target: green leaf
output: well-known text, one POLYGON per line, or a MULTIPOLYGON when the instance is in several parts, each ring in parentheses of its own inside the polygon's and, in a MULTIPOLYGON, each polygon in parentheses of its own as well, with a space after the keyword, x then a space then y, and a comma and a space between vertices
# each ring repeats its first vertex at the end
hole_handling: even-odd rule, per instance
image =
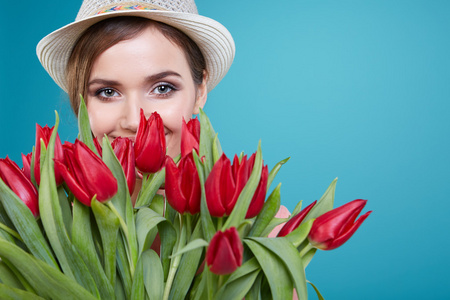
POLYGON ((174 258, 175 257, 183 254, 190 251, 194 250, 198 248, 207 247, 209 243, 202 239, 196 239, 190 242, 186 245, 179 251, 171 256, 170 258, 174 258))
POLYGON ((285 164, 290 158, 290 157, 287 158, 277 163, 272 169, 269 174, 267 185, 267 191, 268 191, 274 179, 278 172, 281 168, 281 166, 285 164))
POLYGON ((150 205, 152 200, 163 183, 164 183, 165 179, 165 167, 159 171, 152 175, 151 180, 145 180, 142 187, 137 199, 135 207, 137 209, 142 207, 146 207, 150 205))
POLYGON ((162 222, 169 222, 165 218, 160 215, 149 208, 144 207, 139 209, 136 216, 136 226, 137 236, 139 248, 139 253, 141 253, 145 250, 150 248, 154 237, 149 240, 149 234, 153 229, 157 229, 157 225, 162 222))
POLYGON ((250 237, 254 236, 257 237, 262 236, 262 234, 273 218, 274 218, 280 207, 280 192, 281 182, 272 192, 266 201, 261 211, 258 215, 248 235, 250 237))
POLYGON ((194 162, 195 162, 199 177, 201 189, 201 205, 200 210, 201 208, 200 218, 203 229, 203 234, 206 240, 210 241, 214 235, 216 231, 210 215, 206 200, 205 185, 205 179, 206 181, 204 170, 204 166, 201 162, 195 151, 193 151, 194 162))
POLYGON ((287 239, 297 248, 307 237, 314 221, 316 219, 311 219, 310 221, 304 222, 294 230, 284 237, 287 239))
POLYGON ((51 250, 34 217, 30 210, 23 202, 0 178, 0 200, 11 221, 13 222, 15 228, 32 254, 38 258, 57 268, 59 268, 51 250))
POLYGON ((314 284, 309 281, 307 281, 314 289, 317 295, 319 300, 324 300, 324 298, 321 294, 320 292, 314 284))
POLYGON ((89 118, 86 105, 82 95, 80 95, 80 101, 78 113, 79 139, 89 147, 92 151, 98 155, 99 155, 96 148, 94 144, 93 137, 91 130, 89 118))
POLYGON ((57 189, 59 199, 59 203, 61 208, 62 215, 66 230, 69 234, 69 238, 71 238, 72 228, 72 209, 71 202, 69 202, 68 197, 67 197, 65 192, 63 186, 59 186, 57 189))
POLYGON ((234 271, 216 294, 215 297, 217 299, 238 299, 240 300, 244 298, 246 294, 250 289, 254 282, 261 269, 261 268, 255 257, 253 257, 246 262, 240 267, 235 271, 234 271))
POLYGON ((307 252, 302 258, 302 262, 305 269, 307 269, 306 268, 312 259, 317 250, 317 248, 313 248, 307 252))
MULTIPOLYGON (((250 249, 257 259, 269 283, 273 300, 274 299, 292 299, 293 295, 293 285, 291 277, 288 270, 282 260, 279 254, 274 253, 266 247, 261 245, 260 243, 252 240, 254 238, 244 240, 244 241, 250 249)), ((277 240, 275 239, 270 239, 264 238, 267 240, 277 240)))
POLYGON ((223 290, 223 293, 217 299, 241 300, 245 297, 247 293, 251 288, 259 274, 260 270, 256 270, 243 276, 238 279, 233 281, 227 285, 227 289, 223 290))
MULTIPOLYGON (((307 294, 306 279, 303 266, 302 261, 296 249, 287 238, 274 238, 270 239, 266 238, 251 238, 251 240, 257 242, 261 245, 270 250, 279 257, 290 274, 300 300, 301 299, 307 299, 307 294)), ((261 265, 261 261, 258 258, 258 260, 261 265)), ((286 298, 280 298, 283 299, 288 299, 286 298)), ((280 299, 275 297, 274 297, 276 299, 280 299)))
POLYGON ((112 172, 117 181, 118 187, 118 191, 109 201, 113 203, 118 212, 122 219, 126 219, 126 202, 131 201, 128 189, 126 178, 123 169, 114 152, 108 138, 105 136, 102 142, 102 160, 112 172))
POLYGON ((251 201, 257 187, 259 183, 261 177, 262 163, 261 142, 259 142, 254 164, 253 169, 249 178, 238 198, 235 207, 222 228, 222 229, 226 229, 232 227, 238 227, 240 223, 244 220, 251 201))
POLYGON ((14 244, 0 238, 0 257, 7 260, 18 269, 26 280, 35 290, 38 295, 44 298, 51 299, 81 299, 86 300, 97 299, 76 282, 53 267, 25 252, 14 244))
POLYGON ((145 298, 144 276, 143 271, 144 273, 144 268, 143 264, 142 257, 138 260, 136 267, 136 269, 133 276, 133 280, 131 294, 131 300, 141 300, 145 298))
POLYGON ((117 242, 120 223, 118 218, 107 206, 103 204, 98 201, 94 200, 91 204, 92 211, 93 211, 98 228, 100 233, 103 251, 103 259, 104 271, 111 285, 114 286, 116 279, 116 256, 117 242))
POLYGON ((272 232, 275 227, 279 225, 288 221, 288 218, 273 218, 269 223, 262 234, 261 235, 262 237, 266 237, 267 236, 272 232))
POLYGON ((98 291, 93 279, 87 267, 77 251, 69 239, 64 222, 56 186, 54 172, 54 161, 53 163, 55 142, 59 120, 57 113, 56 115, 56 123, 50 139, 43 163, 41 163, 41 181, 39 189, 39 207, 41 218, 46 234, 62 268, 65 274, 74 279, 89 291, 98 297, 98 291))
POLYGON ((90 272, 99 291, 101 298, 106 299, 111 299, 114 294, 114 290, 105 273, 96 251, 93 238, 92 239, 90 216, 90 209, 86 206, 77 200, 73 201, 73 225, 72 240, 73 244, 83 259, 90 272))
MULTIPOLYGON (((170 256, 173 252, 173 249, 176 243, 177 239, 177 234, 171 222, 167 221, 168 222, 160 222, 158 225, 158 232, 160 236, 161 246, 161 251, 160 255, 164 273, 164 280, 167 280, 168 275, 170 266, 170 256)), ((166 214, 171 211, 174 211, 168 205, 167 207, 166 214)))
POLYGON ((214 164, 214 151, 216 151, 216 156, 221 150, 220 145, 216 139, 216 135, 211 123, 209 119, 202 109, 200 107, 200 123, 201 127, 200 134, 199 156, 202 157, 204 156, 205 158, 206 175, 208 175, 214 164), (213 145, 215 145, 215 150, 213 149, 213 145))
POLYGON ((223 153, 218 137, 218 134, 216 134, 214 138, 214 140, 212 144, 213 163, 213 165, 214 165, 223 153))
POLYGON ((8 286, 15 288, 22 289, 24 289, 24 285, 22 284, 21 280, 24 280, 22 276, 20 274, 16 269, 12 266, 14 269, 14 271, 8 266, 4 260, 0 262, 0 281, 8 286), (20 280, 18 276, 22 277, 22 278, 20 280))
MULTIPOLYGON (((195 275, 198 269, 203 250, 202 248, 198 248, 184 254, 181 259, 171 290, 170 289, 169 299, 185 299, 195 275)), ((198 222, 191 236, 191 241, 197 239, 202 238, 201 231, 201 224, 202 223, 198 222)))
POLYGON ((154 250, 149 249, 142 253, 141 258, 143 266, 144 272, 144 284, 146 292, 150 300, 157 300, 162 299, 163 295, 164 285, 164 275, 162 267, 159 257, 154 250))
POLYGON ((121 232, 117 245, 117 254, 116 258, 118 273, 122 283, 123 289, 126 295, 126 299, 129 299, 131 297, 132 283, 132 277, 126 248, 124 244, 126 240, 121 232))
POLYGON ((2 295, 2 299, 17 300, 22 300, 26 299, 31 300, 44 300, 44 298, 38 296, 32 293, 16 288, 3 284, 0 283, 0 295, 2 295))
POLYGON ((327 189, 323 195, 313 208, 311 210, 305 218, 303 222, 305 222, 311 219, 314 219, 328 211, 329 211, 333 208, 335 191, 336 186, 337 178, 332 181, 332 182, 327 189))
POLYGON ((264 275, 262 272, 259 272, 258 276, 255 281, 251 288, 248 292, 246 296, 245 295, 245 300, 261 300, 261 291, 262 287, 261 282, 262 284, 262 279, 264 275))

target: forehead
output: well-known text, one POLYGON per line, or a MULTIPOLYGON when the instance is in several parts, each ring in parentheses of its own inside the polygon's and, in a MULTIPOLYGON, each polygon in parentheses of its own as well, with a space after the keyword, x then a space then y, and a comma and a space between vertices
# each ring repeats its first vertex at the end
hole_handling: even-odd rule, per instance
POLYGON ((131 39, 125 40, 118 43, 109 48, 99 55, 95 61, 92 69, 91 76, 95 76, 99 73, 104 75, 114 73, 124 73, 124 74, 136 72, 151 73, 164 71, 170 69, 186 76, 190 74, 189 65, 183 50, 177 45, 172 42, 160 32, 157 28, 150 26, 131 39))

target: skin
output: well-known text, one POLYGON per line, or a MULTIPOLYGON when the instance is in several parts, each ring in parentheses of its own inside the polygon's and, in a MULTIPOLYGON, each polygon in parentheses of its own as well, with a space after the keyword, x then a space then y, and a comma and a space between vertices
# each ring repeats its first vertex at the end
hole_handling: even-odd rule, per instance
MULTIPOLYGON (((171 42, 156 29, 149 27, 139 35, 132 39, 120 42, 106 50, 95 60, 88 84, 87 109, 93 134, 97 137, 102 137, 106 134, 111 141, 117 137, 127 137, 134 140, 139 124, 141 107, 147 119, 155 110, 159 113, 163 120, 165 132, 167 151, 168 156, 175 157, 180 153, 181 131, 182 118, 187 121, 203 107, 207 98, 206 78, 200 86, 194 83, 186 57, 182 49, 171 42)), ((136 199, 141 186, 141 182, 138 178, 132 200, 136 199)))
POLYGON ((139 35, 132 39, 120 42, 103 52, 95 61, 89 78, 88 89, 87 106, 91 128, 95 136, 101 137, 105 134, 112 140, 118 136, 134 139, 139 123, 141 107, 147 119, 156 110, 161 116, 164 123, 168 156, 174 157, 180 153, 181 129, 181 123, 183 118, 187 121, 203 107, 207 99, 206 80, 198 86, 194 83, 186 57, 182 49, 168 40, 156 29, 149 27, 139 35))

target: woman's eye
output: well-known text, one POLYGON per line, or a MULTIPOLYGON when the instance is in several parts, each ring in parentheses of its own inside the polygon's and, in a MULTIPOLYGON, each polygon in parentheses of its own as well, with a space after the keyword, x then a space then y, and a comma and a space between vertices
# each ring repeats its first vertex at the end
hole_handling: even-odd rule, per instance
POLYGON ((116 90, 110 88, 106 88, 106 89, 99 90, 97 93, 100 97, 107 98, 116 97, 120 95, 115 91, 116 90))
POLYGON ((173 87, 167 84, 162 84, 158 86, 152 91, 152 92, 156 94, 164 95, 169 93, 174 90, 176 90, 173 87))

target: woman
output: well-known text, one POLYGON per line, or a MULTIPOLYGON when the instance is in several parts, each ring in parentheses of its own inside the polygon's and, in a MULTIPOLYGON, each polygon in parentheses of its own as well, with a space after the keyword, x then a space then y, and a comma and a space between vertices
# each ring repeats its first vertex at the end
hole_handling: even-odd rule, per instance
MULTIPOLYGON (((181 121, 190 119, 205 104, 208 92, 214 88, 227 72, 233 60, 235 51, 234 41, 226 28, 216 21, 198 15, 194 0, 174 1, 143 0, 139 1, 85 0, 77 16, 76 21, 50 34, 41 40, 37 47, 37 53, 41 63, 58 85, 69 94, 73 110, 77 115, 81 94, 86 101, 93 135, 101 138, 105 133, 111 140, 119 136, 134 138, 139 122, 139 112, 142 107, 147 118, 155 110, 160 114, 164 122, 168 155, 174 157, 180 153, 181 129, 181 121)), ((136 196, 140 186, 139 180, 135 190, 136 196)))
MULTIPOLYGON (((198 15, 194 0, 174 1, 143 0, 130 2, 115 0, 85 0, 74 22, 50 34, 41 40, 37 47, 37 53, 41 63, 58 85, 69 94, 73 110, 77 113, 81 94, 86 101, 91 126, 94 136, 101 137, 106 134, 111 140, 119 136, 134 138, 139 122, 139 112, 142 107, 147 118, 154 110, 160 114, 164 122, 168 155, 174 157, 180 153, 181 131, 181 119, 187 120, 206 104, 207 93, 213 89, 226 74, 233 60, 235 52, 234 42, 228 30, 217 21, 198 15)), ((136 197, 142 183, 138 180, 132 199, 136 197)), ((286 208, 282 207, 280 212, 287 213, 286 208)))

